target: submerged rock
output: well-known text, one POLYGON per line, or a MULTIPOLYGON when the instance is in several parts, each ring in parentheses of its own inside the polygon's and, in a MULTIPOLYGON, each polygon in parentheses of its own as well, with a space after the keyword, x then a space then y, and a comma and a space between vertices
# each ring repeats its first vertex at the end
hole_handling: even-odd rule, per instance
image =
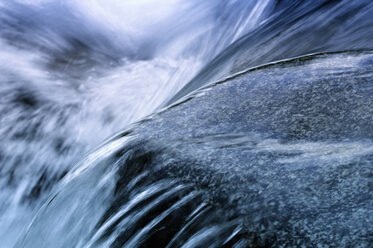
POLYGON ((115 137, 82 164, 81 168, 68 176, 56 194, 48 201, 17 245, 24 247, 114 247, 371 247, 373 243, 373 51, 313 55, 254 68, 200 90, 158 113, 138 123, 129 130, 115 137))

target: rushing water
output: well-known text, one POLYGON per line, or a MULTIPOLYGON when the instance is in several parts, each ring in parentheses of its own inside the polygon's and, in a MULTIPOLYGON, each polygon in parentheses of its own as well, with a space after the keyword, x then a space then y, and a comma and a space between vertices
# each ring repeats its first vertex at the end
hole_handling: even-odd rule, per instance
MULTIPOLYGON (((347 50, 373 49, 373 4, 370 0, 348 1, 244 0, 228 1, 210 0, 206 1, 182 0, 158 1, 154 0, 64 1, 54 0, 4 1, 0 2, 0 135, 0 247, 12 247, 18 238, 18 247, 135 247, 156 241, 169 242, 158 246, 183 247, 231 245, 246 246, 237 237, 242 234, 244 224, 215 207, 211 207, 210 199, 184 175, 182 180, 161 176, 156 181, 150 174, 152 170, 121 169, 124 162, 134 167, 140 167, 150 159, 152 165, 171 163, 174 152, 165 153, 165 158, 154 159, 149 154, 162 153, 165 145, 172 150, 178 149, 188 155, 190 160, 224 148, 239 147, 237 151, 225 154, 221 159, 229 164, 229 157, 241 152, 248 161, 246 150, 297 155, 281 158, 280 164, 296 165, 301 160, 306 165, 318 163, 321 167, 333 163, 337 165, 362 161, 370 164, 370 159, 356 159, 371 154, 371 136, 346 142, 313 140, 297 144, 283 144, 278 138, 266 137, 263 132, 203 135, 196 139, 194 134, 201 132, 179 124, 170 125, 170 130, 189 130, 180 132, 185 136, 163 140, 158 148, 145 146, 139 159, 131 159, 131 152, 123 152, 124 147, 129 150, 141 141, 139 134, 121 135, 102 145, 109 137, 123 130, 128 130, 130 125, 178 100, 196 89, 244 69, 275 61, 317 52, 333 52, 347 50), (188 223, 183 226, 177 221, 168 239, 154 234, 155 227, 161 229, 182 211, 188 223)), ((306 70, 316 72, 307 74, 311 78, 319 73, 321 65, 330 69, 330 78, 339 73, 355 73, 368 55, 361 57, 338 56, 310 66, 306 70)), ((157 141, 157 126, 162 124, 155 118, 147 135, 157 141)), ((191 125, 187 115, 194 115, 187 109, 169 118, 174 119, 184 115, 186 125, 191 125)), ((198 118, 209 120, 209 116, 201 114, 198 118)), ((267 101, 261 103, 259 98, 257 106, 266 105, 267 101)), ((249 155, 255 158, 260 155, 254 152, 249 155)), ((144 130, 135 123, 134 129, 144 130)))
POLYGON ((10 247, 24 227, 30 220, 56 182, 66 174, 90 150, 99 145, 106 138, 142 117, 151 113, 184 85, 210 60, 226 47, 260 23, 269 11, 270 4, 259 1, 223 3, 219 1, 183 1, 179 0, 165 1, 53 1, 0 1, 0 8, 0 96, 1 136, 0 155, 1 166, 0 171, 0 246, 10 247))

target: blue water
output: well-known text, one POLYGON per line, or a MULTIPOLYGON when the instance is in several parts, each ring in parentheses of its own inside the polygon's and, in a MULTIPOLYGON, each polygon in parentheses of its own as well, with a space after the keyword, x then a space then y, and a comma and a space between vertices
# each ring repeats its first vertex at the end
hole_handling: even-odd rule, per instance
MULTIPOLYGON (((59 183, 68 184, 69 180, 91 165, 111 163, 105 159, 128 140, 117 140, 118 144, 103 145, 107 139, 145 117, 179 100, 198 88, 254 66, 313 53, 352 50, 373 49, 373 3, 367 0, 351 1, 242 0, 230 1, 209 0, 205 1, 176 0, 164 1, 149 0, 107 1, 86 0, 76 1, 42 0, 2 0, 0 4, 0 238, 0 247, 12 247, 26 231, 33 218, 46 202, 59 188, 59 183)), ((89 247, 97 245, 94 234, 88 242, 82 228, 95 226, 106 209, 105 201, 110 201, 110 193, 114 186, 112 180, 115 172, 97 169, 83 179, 85 183, 70 183, 64 198, 58 200, 70 205, 70 212, 63 210, 49 213, 52 219, 43 217, 43 225, 62 231, 44 234, 36 228, 31 231, 36 236, 32 247, 89 247), (79 218, 74 225, 61 222, 57 215, 79 218), (101 178, 103 171, 107 173, 96 189, 94 178, 101 178), (101 197, 93 207, 91 197, 97 197, 97 192, 101 192, 101 197), (88 201, 80 202, 76 200, 85 197, 88 201)), ((163 187, 161 182, 148 190, 152 192, 163 187)), ((127 246, 136 248, 137 236, 127 246)), ((125 206, 129 206, 136 201, 135 195, 125 206)), ((207 236, 215 230, 205 230, 207 236)), ((108 247, 110 240, 100 246, 108 247)))

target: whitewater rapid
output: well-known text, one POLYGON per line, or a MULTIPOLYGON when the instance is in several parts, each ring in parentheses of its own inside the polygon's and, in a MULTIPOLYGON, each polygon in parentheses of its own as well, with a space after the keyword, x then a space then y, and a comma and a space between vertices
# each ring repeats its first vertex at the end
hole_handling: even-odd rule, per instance
MULTIPOLYGON (((241 156, 249 151, 247 161, 263 155, 272 167, 272 154, 286 154, 290 156, 274 163, 312 167, 312 163, 329 166, 339 169, 344 162, 364 162, 363 166, 355 169, 364 176, 362 182, 369 182, 371 136, 352 126, 348 135, 356 134, 360 140, 302 141, 286 144, 279 138, 268 138, 260 132, 204 134, 215 126, 224 115, 232 115, 226 122, 239 127, 248 123, 240 110, 245 109, 236 99, 253 100, 253 109, 259 109, 284 96, 296 87, 284 79, 282 63, 296 56, 297 77, 307 83, 321 75, 326 82, 337 79, 346 84, 353 74, 358 82, 370 79, 370 51, 373 47, 373 3, 369 0, 305 0, 242 0, 222 1, 172 0, 168 1, 148 0, 83 0, 79 1, 47 0, 0 0, 0 247, 12 247, 18 239, 17 245, 22 247, 85 247, 108 246, 117 242, 136 247, 159 224, 168 224, 166 217, 184 207, 188 209, 188 226, 179 230, 168 245, 190 246, 212 242, 236 242, 244 227, 237 221, 220 223, 217 217, 228 218, 225 214, 234 212, 233 208, 221 212, 217 206, 211 207, 211 198, 201 201, 204 191, 196 188, 193 180, 204 182, 204 174, 193 176, 186 174, 184 179, 154 179, 148 169, 137 175, 136 167, 157 165, 155 158, 164 156, 170 164, 190 164, 190 160, 205 158, 204 151, 218 154, 201 160, 206 164, 230 165, 229 158, 236 159, 233 149, 241 156), (270 86, 273 80, 289 87, 268 98, 256 99, 263 91, 246 99, 243 91, 201 101, 209 91, 209 87, 192 94, 196 90, 218 82, 222 84, 248 72, 262 70, 268 67, 274 69, 255 81, 255 74, 248 74, 246 81, 270 86), (307 61, 326 53, 324 60, 302 67, 307 61), (145 122, 152 124, 146 137, 141 132, 145 122), (156 119, 159 113, 171 113, 169 119, 156 119), (125 171, 122 161, 135 167, 125 171), (177 138, 168 140, 167 133, 175 133, 177 138), (168 131, 157 126, 169 122, 168 131), (157 214, 150 211, 151 206, 159 206, 157 214), (194 236, 190 237, 192 227, 199 227, 194 236), (213 106, 221 106, 221 112, 215 114, 213 106), (156 144, 160 136, 166 136, 162 143, 156 144), (190 100, 196 111, 187 108, 190 100), (120 231, 129 229, 128 237, 120 231), (133 135, 132 130, 140 130, 138 135, 133 135), (148 223, 141 226, 143 216, 148 223), (172 112, 179 107, 186 111, 172 112), (216 225, 205 227, 211 221, 216 225)), ((288 125, 290 135, 296 136, 320 124, 319 119, 296 113, 294 117, 295 126, 288 125)), ((282 119, 267 126, 265 120, 254 124, 265 127, 281 126, 282 119)), ((370 105, 362 106, 359 118, 370 112, 370 105)), ((346 129, 340 129, 334 135, 345 134, 346 129)), ((327 100, 311 94, 310 99, 327 100)), ((214 181, 208 183, 215 187, 220 186, 214 181)), ((166 173, 175 173, 177 166, 166 173)), ((224 169, 224 175, 234 176, 224 169)), ((315 136, 324 133, 321 128, 315 136)), ((241 202, 241 193, 235 201, 241 202)), ((295 79, 290 69, 290 79, 295 79)))
POLYGON ((43 0, 27 1, 0 1, 0 135, 1 139, 0 150, 0 247, 11 247, 20 233, 25 228, 57 182, 73 168, 76 163, 107 138, 137 120, 152 113, 184 86, 203 66, 225 48, 264 20, 271 9, 271 1, 239 1, 235 2, 174 0, 167 1, 76 1, 43 0))

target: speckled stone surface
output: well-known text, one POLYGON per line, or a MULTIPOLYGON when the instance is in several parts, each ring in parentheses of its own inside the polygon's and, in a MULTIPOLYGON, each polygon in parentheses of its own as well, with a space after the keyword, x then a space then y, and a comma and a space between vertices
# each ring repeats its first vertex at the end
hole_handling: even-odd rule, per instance
POLYGON ((133 147, 145 147, 140 154, 155 151, 143 165, 150 172, 151 181, 163 178, 175 178, 185 183, 191 183, 199 190, 203 191, 203 201, 213 205, 222 213, 217 222, 239 219, 244 227, 246 245, 284 247, 372 247, 373 241, 373 53, 368 51, 316 55, 255 69, 198 91, 182 101, 138 124, 130 134, 136 136, 133 147))
MULTIPOLYGON (((99 221, 94 229, 84 228, 68 233, 77 236, 88 243, 87 247, 364 247, 373 247, 373 51, 313 55, 255 68, 201 89, 169 107, 143 120, 107 143, 108 147, 118 147, 114 154, 87 165, 51 199, 37 217, 22 241, 21 247, 36 247, 34 239, 46 231, 44 223, 58 220, 58 216, 65 216, 68 210, 60 206, 72 201, 77 208, 70 219, 78 228, 85 217, 92 223, 91 214, 99 221), (102 213, 94 208, 105 208, 102 213), (87 188, 92 189, 87 197, 87 188)), ((49 240, 49 236, 43 236, 42 243, 49 240)), ((53 234, 58 237, 62 234, 57 231, 53 234)))

